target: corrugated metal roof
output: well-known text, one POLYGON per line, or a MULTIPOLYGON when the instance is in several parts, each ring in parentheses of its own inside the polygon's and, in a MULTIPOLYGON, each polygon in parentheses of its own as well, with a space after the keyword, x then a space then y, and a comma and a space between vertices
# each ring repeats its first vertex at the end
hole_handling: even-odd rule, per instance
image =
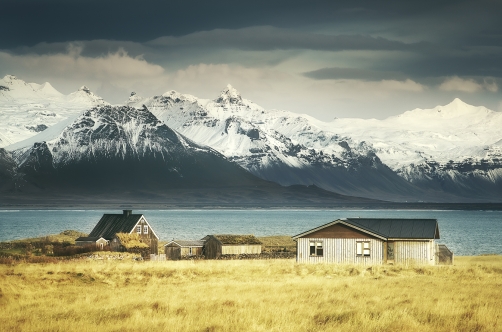
POLYGON ((436 219, 388 219, 366 218, 348 218, 346 219, 342 219, 343 222, 350 224, 354 226, 387 238, 404 239, 439 239, 439 233, 436 219))
POLYGON ((104 214, 97 224, 94 228, 89 235, 89 237, 102 237, 110 241, 115 235, 117 233, 123 232, 124 233, 130 233, 143 215, 141 214, 104 214))
POLYGON ((176 243, 177 244, 181 247, 203 247, 205 242, 206 241, 196 240, 173 240, 164 245, 166 246, 172 243, 176 243))
POLYGON ((384 218, 347 218, 345 219, 340 219, 312 229, 294 236, 291 238, 296 239, 338 223, 342 223, 354 228, 383 239, 440 239, 439 233, 438 224, 436 219, 406 219, 384 218))

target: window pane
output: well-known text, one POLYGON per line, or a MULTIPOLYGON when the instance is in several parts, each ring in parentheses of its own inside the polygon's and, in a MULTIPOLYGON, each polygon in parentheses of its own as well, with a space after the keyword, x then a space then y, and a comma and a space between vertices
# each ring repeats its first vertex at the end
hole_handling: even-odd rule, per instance
POLYGON ((356 245, 356 255, 362 255, 362 244, 361 242, 357 242, 356 245))
POLYGON ((137 233, 141 233, 141 226, 137 226, 137 233))
POLYGON ((370 245, 370 243, 368 242, 364 242, 364 247, 365 249, 369 249, 370 245))
POLYGON ((364 256, 370 256, 370 250, 368 249, 364 249, 364 256))
POLYGON ((318 247, 317 250, 317 256, 323 256, 323 249, 322 247, 318 247))
POLYGON ((310 242, 310 255, 315 255, 315 244, 314 242, 310 242))

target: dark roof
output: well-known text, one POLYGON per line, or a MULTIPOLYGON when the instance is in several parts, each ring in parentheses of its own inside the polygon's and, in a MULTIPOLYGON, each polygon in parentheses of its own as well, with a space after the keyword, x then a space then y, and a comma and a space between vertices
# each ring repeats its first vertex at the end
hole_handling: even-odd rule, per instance
POLYGON ((76 241, 94 241, 94 242, 98 240, 103 237, 80 237, 75 240, 76 241))
MULTIPOLYGON (((219 235, 211 235, 214 237, 218 240, 224 245, 246 245, 244 244, 251 245, 261 245, 262 243, 253 235, 243 235, 225 234, 221 234, 219 235)), ((202 239, 206 239, 206 236, 205 238, 202 239)))
POLYGON ((177 244, 181 247, 203 247, 205 242, 206 241, 198 240, 171 240, 173 241, 169 241, 165 246, 169 245, 171 243, 175 243, 177 244))
POLYGON ((130 233, 143 215, 141 214, 104 214, 97 224, 94 228, 89 235, 89 237, 102 237, 108 240, 110 240, 114 237, 116 233, 130 233))
POLYGON ((439 239, 439 232, 437 219, 403 219, 381 218, 347 218, 345 219, 340 219, 318 227, 295 236, 292 238, 298 238, 337 223, 341 223, 353 228, 355 228, 367 233, 386 239, 439 239))

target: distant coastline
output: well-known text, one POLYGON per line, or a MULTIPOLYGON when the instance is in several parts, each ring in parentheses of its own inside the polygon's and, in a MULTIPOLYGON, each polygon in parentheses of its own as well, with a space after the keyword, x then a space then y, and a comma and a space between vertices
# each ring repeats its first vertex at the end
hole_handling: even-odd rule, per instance
POLYGON ((282 205, 273 203, 267 204, 226 204, 188 203, 184 204, 154 203, 129 203, 125 204, 109 203, 74 203, 46 204, 6 204, 0 203, 0 211, 15 210, 72 210, 76 209, 89 210, 117 209, 130 208, 146 210, 254 210, 344 210, 429 210, 446 211, 450 210, 483 211, 502 211, 502 203, 399 203, 395 202, 370 204, 366 203, 359 204, 355 203, 345 204, 314 204, 282 205))

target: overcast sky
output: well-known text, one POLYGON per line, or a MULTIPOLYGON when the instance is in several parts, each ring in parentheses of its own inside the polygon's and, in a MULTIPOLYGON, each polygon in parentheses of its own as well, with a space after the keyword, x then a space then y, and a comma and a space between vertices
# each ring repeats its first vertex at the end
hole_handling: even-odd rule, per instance
POLYGON ((66 94, 86 85, 94 92, 112 103, 124 102, 132 90, 145 97, 172 90, 212 99, 230 82, 243 96, 267 108, 283 109, 308 114, 324 120, 340 117, 383 118, 416 108, 428 108, 447 103, 457 97, 471 104, 485 106, 502 112, 502 0, 452 1, 295 1, 255 0, 251 1, 195 0, 174 1, 160 0, 1 0, 0 76, 11 74, 29 82, 41 83, 48 81, 57 89, 66 94))

